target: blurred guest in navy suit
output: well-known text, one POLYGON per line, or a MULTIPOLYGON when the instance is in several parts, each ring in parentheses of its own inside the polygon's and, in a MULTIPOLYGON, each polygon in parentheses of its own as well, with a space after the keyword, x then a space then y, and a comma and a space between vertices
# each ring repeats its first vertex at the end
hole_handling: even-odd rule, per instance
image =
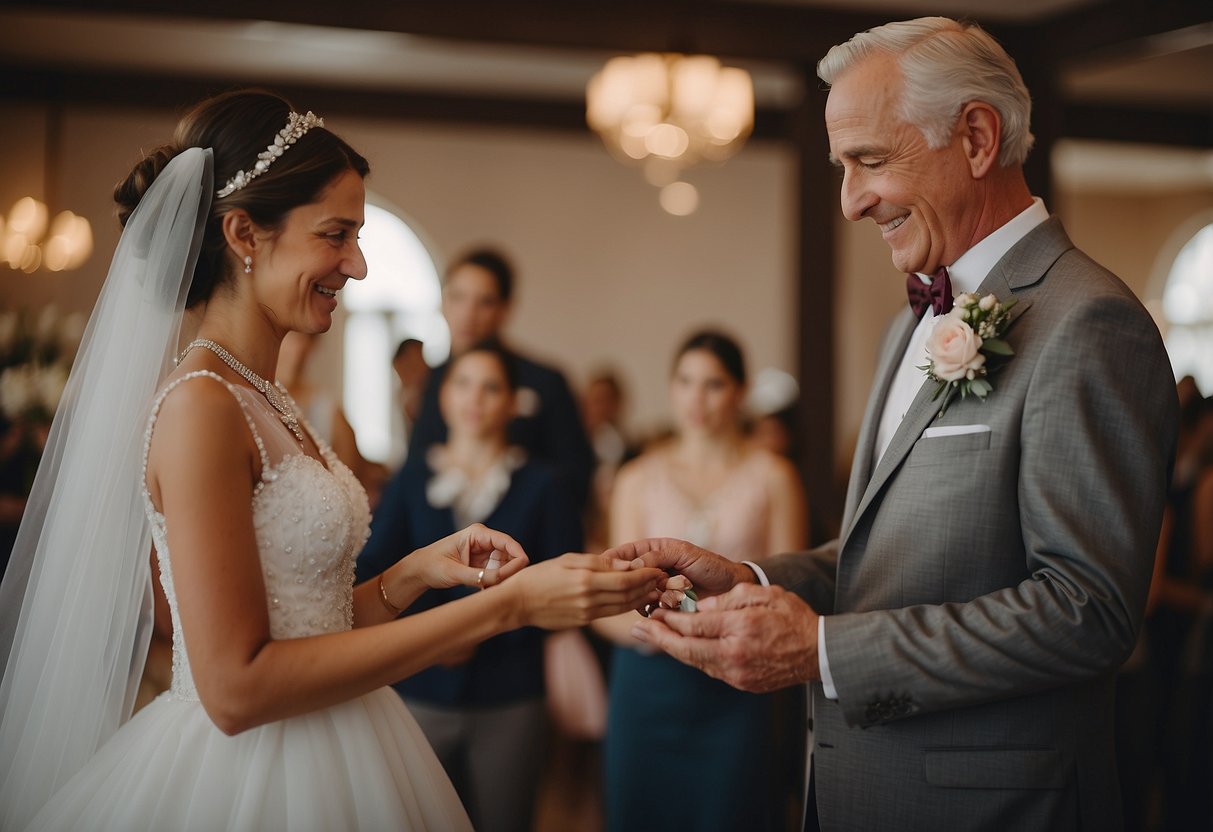
MULTIPOLYGON (((510 442, 525 449, 531 457, 551 463, 573 493, 578 508, 585 506, 596 459, 582 425, 576 402, 563 375, 555 369, 511 351, 518 375, 517 412, 508 429, 510 442)), ((499 252, 479 248, 454 261, 444 280, 442 310, 451 332, 451 357, 456 357, 477 343, 501 340, 501 332, 510 312, 514 280, 513 268, 499 252)), ((409 443, 409 458, 420 456, 429 445, 447 440, 447 428, 439 409, 439 390, 451 361, 433 370, 409 443)))
MULTIPOLYGON (((482 344, 462 351, 445 366, 438 395, 448 439, 410 457, 386 489, 372 524, 371 536, 357 563, 359 579, 376 575, 410 551, 478 521, 508 534, 520 543, 533 563, 582 547, 579 514, 570 493, 550 466, 509 441, 507 434, 519 390, 515 358, 496 344, 482 344)), ((532 810, 543 758, 536 752, 545 734, 543 631, 525 627, 487 640, 469 653, 450 654, 445 664, 432 667, 394 684, 420 724, 455 785, 478 831, 530 830, 532 810)), ((404 614, 422 612, 478 590, 464 586, 425 592, 404 614)))

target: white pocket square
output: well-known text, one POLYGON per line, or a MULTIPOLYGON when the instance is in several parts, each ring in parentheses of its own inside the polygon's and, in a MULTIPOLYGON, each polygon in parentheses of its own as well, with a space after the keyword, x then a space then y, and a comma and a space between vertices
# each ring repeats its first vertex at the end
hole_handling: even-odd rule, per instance
POLYGON ((990 426, 981 424, 974 424, 972 425, 940 426, 927 428, 922 434, 921 439, 961 435, 988 432, 992 431, 990 426))

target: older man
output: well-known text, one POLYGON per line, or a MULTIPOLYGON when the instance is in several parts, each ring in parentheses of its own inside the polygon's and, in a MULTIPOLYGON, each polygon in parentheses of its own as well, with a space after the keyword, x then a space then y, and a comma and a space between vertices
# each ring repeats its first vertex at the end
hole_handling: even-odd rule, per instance
POLYGON ((618 551, 685 573, 708 598, 698 614, 659 612, 636 626, 634 636, 743 689, 762 690, 811 681, 814 715, 815 816, 824 830, 1115 829, 1121 825, 1112 736, 1112 675, 1131 650, 1141 622, 1177 427, 1172 373, 1157 330, 1143 307, 1121 281, 1080 252, 1026 186, 1021 167, 1031 145, 1028 93, 1012 60, 982 29, 940 17, 883 25, 830 50, 818 69, 831 88, 825 112, 832 158, 843 170, 842 209, 848 219, 877 222, 897 267, 907 273, 912 307, 895 319, 886 338, 854 459, 840 539, 814 552, 777 556, 751 569, 675 540, 638 541, 618 551))

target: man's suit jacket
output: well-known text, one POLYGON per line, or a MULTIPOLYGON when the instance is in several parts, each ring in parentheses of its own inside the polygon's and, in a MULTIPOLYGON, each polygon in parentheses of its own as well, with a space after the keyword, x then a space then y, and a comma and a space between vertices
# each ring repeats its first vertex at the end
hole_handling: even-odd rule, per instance
POLYGON ((983 281, 979 293, 1017 302, 1006 337, 1016 355, 989 377, 994 389, 986 401, 955 398, 941 417, 933 383, 924 383, 881 460, 873 467, 872 456, 885 395, 916 321, 906 312, 896 320, 886 340, 855 454, 840 538, 817 551, 775 557, 763 564, 771 580, 792 589, 825 614, 825 645, 838 700, 827 700, 814 684, 814 765, 818 812, 823 830, 920 830, 1118 829, 1121 815, 1112 738, 1113 673, 1132 650, 1141 623, 1175 443, 1177 404, 1172 371, 1155 324, 1120 280, 1075 249, 1055 217, 1038 226, 1008 252, 983 281), (987 425, 987 431, 924 438, 928 427, 987 425))

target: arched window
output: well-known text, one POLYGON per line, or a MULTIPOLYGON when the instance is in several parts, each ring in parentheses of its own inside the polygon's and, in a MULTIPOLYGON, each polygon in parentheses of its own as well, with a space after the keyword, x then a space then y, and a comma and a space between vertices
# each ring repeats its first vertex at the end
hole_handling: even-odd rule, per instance
POLYGON ((1213 222, 1202 228, 1185 243, 1175 258, 1166 280, 1162 300, 1164 317, 1168 323, 1166 345, 1177 380, 1187 375, 1193 376, 1204 395, 1213 394, 1213 222))
POLYGON ((384 207, 382 202, 369 193, 360 243, 368 265, 368 279, 349 282, 343 291, 343 303, 348 314, 344 328, 344 409, 358 439, 359 450, 368 459, 394 463, 403 457, 405 440, 395 392, 398 386, 390 364, 397 344, 406 337, 422 340, 426 359, 433 366, 449 353, 449 332, 440 312, 441 294, 439 276, 433 257, 416 232, 394 212, 384 207))

